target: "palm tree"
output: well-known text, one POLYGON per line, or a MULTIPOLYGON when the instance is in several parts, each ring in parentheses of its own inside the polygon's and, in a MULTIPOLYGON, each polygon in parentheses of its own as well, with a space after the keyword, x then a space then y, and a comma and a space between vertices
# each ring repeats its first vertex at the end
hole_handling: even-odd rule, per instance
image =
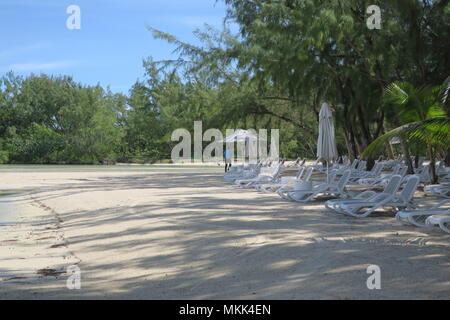
POLYGON ((421 143, 427 146, 427 152, 431 162, 431 170, 433 182, 437 183, 438 178, 436 173, 435 164, 436 152, 440 149, 445 150, 448 146, 450 142, 450 119, 448 116, 448 108, 450 85, 450 76, 442 86, 432 88, 426 87, 416 89, 408 83, 404 82, 397 82, 390 85, 386 88, 384 101, 386 105, 394 106, 394 114, 391 118, 393 123, 406 123, 390 131, 377 139, 370 145, 366 149, 361 156, 365 157, 372 156, 394 137, 399 137, 401 141, 408 165, 411 169, 412 163, 409 154, 408 144, 416 144, 421 143))

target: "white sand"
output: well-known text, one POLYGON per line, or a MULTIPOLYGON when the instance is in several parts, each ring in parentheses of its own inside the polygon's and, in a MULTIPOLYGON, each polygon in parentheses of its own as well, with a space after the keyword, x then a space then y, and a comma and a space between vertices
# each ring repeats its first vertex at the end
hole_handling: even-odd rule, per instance
POLYGON ((378 215, 365 219, 354 219, 325 211, 321 201, 306 205, 283 201, 276 196, 239 189, 223 182, 221 170, 215 168, 180 170, 166 169, 133 171, 105 170, 78 170, 71 172, 52 170, 1 171, 1 188, 17 189, 38 188, 16 199, 21 208, 21 217, 18 225, 0 226, 0 298, 45 299, 111 298, 128 299, 426 299, 450 299, 450 236, 437 230, 420 229, 396 223, 391 214, 378 215), (71 264, 77 264, 81 270, 81 290, 67 290, 66 285, 67 275, 45 276, 36 273, 40 268, 63 272, 71 264), (367 267, 374 264, 380 266, 382 274, 382 290, 367 290, 367 267))

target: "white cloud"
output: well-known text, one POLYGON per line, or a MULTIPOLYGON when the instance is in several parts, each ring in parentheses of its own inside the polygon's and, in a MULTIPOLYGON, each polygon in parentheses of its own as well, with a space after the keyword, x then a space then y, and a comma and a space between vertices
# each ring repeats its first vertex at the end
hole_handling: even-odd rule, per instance
POLYGON ((18 47, 1 51, 0 52, 0 58, 5 58, 9 57, 14 56, 32 51, 48 48, 51 46, 49 43, 45 43, 44 42, 40 43, 36 43, 34 44, 21 47, 18 47))
POLYGON ((7 69, 18 72, 42 71, 60 69, 71 68, 77 66, 78 62, 74 61, 66 60, 64 61, 41 62, 37 63, 36 62, 30 63, 19 63, 10 65, 7 69))

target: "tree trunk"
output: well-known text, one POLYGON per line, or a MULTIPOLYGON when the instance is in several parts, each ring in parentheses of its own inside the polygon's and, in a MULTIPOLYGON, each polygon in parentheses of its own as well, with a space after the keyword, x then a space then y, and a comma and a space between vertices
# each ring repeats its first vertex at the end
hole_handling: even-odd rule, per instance
POLYGON ((361 154, 365 149, 373 140, 370 133, 370 127, 366 124, 363 110, 361 105, 357 103, 357 111, 359 118, 356 123, 360 125, 359 126, 361 133, 359 137, 361 142, 362 147, 363 145, 363 150, 360 151, 361 154))
POLYGON ((375 160, 372 158, 368 158, 367 161, 366 170, 369 171, 373 169, 371 168, 373 168, 375 164, 375 160))
POLYGON ((386 146, 389 161, 390 160, 394 160, 395 158, 393 151, 393 150, 392 146, 390 142, 388 142, 386 146))
POLYGON ((450 148, 448 149, 447 150, 445 160, 445 166, 450 166, 450 148))
POLYGON ((436 171, 436 158, 435 153, 433 147, 430 146, 429 149, 430 164, 431 178, 432 181, 430 182, 433 184, 438 184, 439 182, 439 178, 436 171))
POLYGON ((347 130, 345 130, 344 135, 344 140, 346 145, 347 153, 350 159, 354 158, 352 156, 352 152, 349 139, 348 137, 347 130))
MULTIPOLYGON (((361 139, 358 145, 359 156, 361 155, 368 146, 370 143, 371 142, 362 136, 364 135, 359 135, 360 139, 361 139)), ((372 157, 368 157, 370 158, 367 158, 366 170, 369 171, 372 169, 375 164, 375 159, 372 157)))
POLYGON ((405 156, 405 161, 407 165, 408 169, 408 174, 414 174, 414 170, 408 145, 404 138, 402 137, 400 137, 401 144, 403 152, 404 158, 405 156))
MULTIPOLYGON (((389 142, 387 142, 386 145, 386 149, 387 155, 389 160, 394 160, 395 158, 392 146, 393 145, 389 142)), ((385 130, 383 125, 381 125, 380 134, 383 135, 385 134, 385 130)), ((379 136, 378 134, 377 137, 379 136)))
POLYGON ((348 153, 350 160, 352 161, 357 158, 357 148, 353 131, 353 129, 350 125, 348 129, 347 127, 345 130, 346 131, 344 135, 348 153))
POLYGON ((418 151, 415 156, 414 168, 415 166, 416 170, 419 166, 419 160, 420 156, 418 151))

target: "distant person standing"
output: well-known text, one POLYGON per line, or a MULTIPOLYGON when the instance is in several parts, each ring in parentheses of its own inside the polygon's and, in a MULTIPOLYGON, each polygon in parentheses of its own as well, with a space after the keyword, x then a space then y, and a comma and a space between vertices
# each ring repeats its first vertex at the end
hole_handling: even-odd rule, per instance
POLYGON ((231 157, 231 153, 230 150, 226 149, 224 152, 225 169, 225 172, 229 171, 232 165, 231 157))

